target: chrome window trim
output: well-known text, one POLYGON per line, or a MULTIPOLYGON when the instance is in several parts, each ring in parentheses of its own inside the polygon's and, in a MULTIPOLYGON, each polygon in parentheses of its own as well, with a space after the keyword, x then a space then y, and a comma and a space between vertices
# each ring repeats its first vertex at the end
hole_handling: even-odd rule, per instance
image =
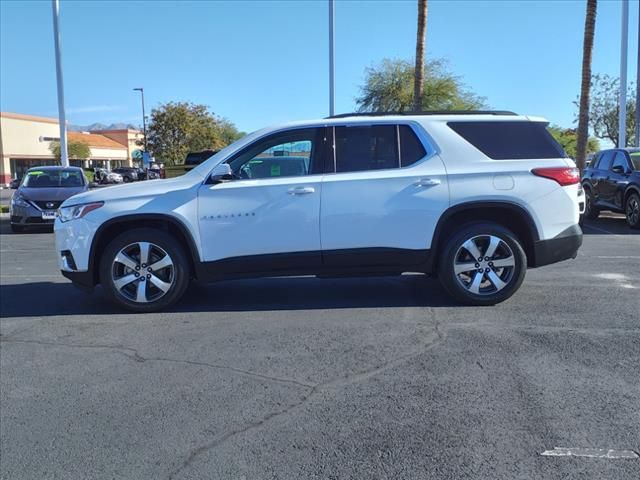
POLYGON ((421 123, 414 120, 384 120, 372 122, 344 122, 316 124, 298 125, 294 127, 283 127, 272 130, 256 138, 250 143, 243 146, 239 149, 232 152, 213 166, 210 171, 206 174, 201 182, 201 186, 207 185, 215 167, 220 164, 225 162, 236 154, 239 150, 244 149, 272 135, 288 131, 292 131, 311 128, 332 128, 332 147, 334 163, 334 172, 326 172, 322 175, 328 175, 381 171, 389 171, 406 170, 417 167, 426 162, 434 156, 440 153, 440 149, 421 123), (336 172, 335 127, 342 127, 373 126, 376 125, 387 125, 396 126, 405 125, 412 129, 425 150, 426 155, 412 164, 404 167, 400 167, 392 169, 367 170, 352 172, 336 172))

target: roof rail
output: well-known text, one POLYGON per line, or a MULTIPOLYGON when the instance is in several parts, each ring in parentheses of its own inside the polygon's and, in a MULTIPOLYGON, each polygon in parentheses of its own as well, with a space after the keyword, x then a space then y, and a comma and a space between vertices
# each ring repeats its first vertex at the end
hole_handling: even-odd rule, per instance
POLYGON ((512 115, 510 116, 517 115, 517 113, 511 111, 489 110, 435 110, 431 111, 420 111, 416 112, 414 111, 392 112, 362 112, 346 113, 325 117, 327 119, 332 119, 350 117, 383 116, 398 115, 409 116, 432 115, 512 115))

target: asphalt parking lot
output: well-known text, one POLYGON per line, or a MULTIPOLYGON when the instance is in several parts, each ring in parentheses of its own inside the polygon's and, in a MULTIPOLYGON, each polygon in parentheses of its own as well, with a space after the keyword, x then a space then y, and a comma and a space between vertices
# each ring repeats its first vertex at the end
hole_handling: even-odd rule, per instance
POLYGON ((4 479, 510 479, 640 479, 640 408, 640 233, 629 230, 621 218, 607 217, 585 226, 584 244, 576 260, 529 271, 523 287, 511 300, 494 307, 462 307, 451 304, 435 281, 421 276, 327 280, 304 278, 252 280, 193 286, 184 301, 168 313, 133 315, 108 305, 98 288, 91 296, 77 290, 58 274, 52 233, 10 234, 5 215, 0 226, 0 450, 0 476, 4 479), (540 455, 557 447, 624 451, 627 459, 540 455))

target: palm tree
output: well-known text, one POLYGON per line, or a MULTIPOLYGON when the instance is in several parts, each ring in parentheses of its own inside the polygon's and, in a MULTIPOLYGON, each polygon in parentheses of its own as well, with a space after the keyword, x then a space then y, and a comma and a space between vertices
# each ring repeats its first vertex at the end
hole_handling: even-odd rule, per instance
POLYGON ((584 32, 582 71, 582 78, 579 108, 576 152, 576 160, 578 168, 582 171, 584 169, 587 143, 588 139, 591 74, 592 55, 595 31, 595 26, 597 7, 597 0, 587 0, 586 14, 584 32))
POLYGON ((424 68, 425 64, 424 60, 426 27, 427 17, 427 0, 418 0, 418 19, 417 32, 414 81, 414 98, 413 107, 414 111, 420 111, 422 108, 422 102, 424 79, 424 68))

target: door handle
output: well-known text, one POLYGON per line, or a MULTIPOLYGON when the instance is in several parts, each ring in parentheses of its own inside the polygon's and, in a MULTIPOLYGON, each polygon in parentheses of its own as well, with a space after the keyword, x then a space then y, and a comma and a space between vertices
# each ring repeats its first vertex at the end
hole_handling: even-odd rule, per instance
POLYGON ((299 195, 310 194, 315 192, 315 188, 313 187, 295 187, 290 189, 289 188, 288 193, 291 195, 299 195))
POLYGON ((439 179, 423 178, 414 184, 417 186, 422 187, 435 186, 441 184, 441 180, 439 179))

